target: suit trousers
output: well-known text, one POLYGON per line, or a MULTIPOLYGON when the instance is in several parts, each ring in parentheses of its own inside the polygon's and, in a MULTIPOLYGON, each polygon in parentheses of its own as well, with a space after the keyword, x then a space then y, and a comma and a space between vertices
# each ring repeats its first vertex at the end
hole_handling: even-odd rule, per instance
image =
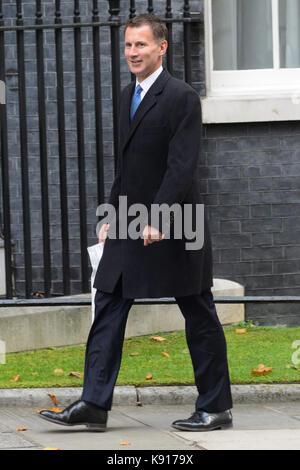
MULTIPOLYGON (((227 350, 225 336, 217 315, 212 293, 210 289, 200 294, 175 298, 178 305, 185 319, 186 338, 192 362, 198 395, 196 402, 195 409, 210 412, 220 412, 232 408, 232 401, 227 359, 227 350)), ((122 278, 121 276, 112 294, 97 290, 95 297, 95 317, 88 337, 86 349, 83 390, 81 399, 99 406, 107 410, 111 409, 114 388, 120 368, 126 324, 129 312, 134 300, 122 298, 122 278)))

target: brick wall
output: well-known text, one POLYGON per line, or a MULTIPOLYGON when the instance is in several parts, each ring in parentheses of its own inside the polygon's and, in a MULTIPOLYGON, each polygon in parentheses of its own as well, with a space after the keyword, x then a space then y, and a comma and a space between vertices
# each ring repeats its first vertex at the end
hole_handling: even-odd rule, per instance
MULTIPOLYGON (((208 209, 214 249, 214 276, 234 280, 245 286, 247 295, 299 295, 300 285, 300 136, 300 122, 274 122, 273 123, 219 124, 205 126, 204 133, 203 152, 199 167, 202 189, 208 209)), ((247 318, 263 324, 299 324, 299 305, 274 305, 270 304, 265 306, 247 305, 247 318)))
MULTIPOLYGON (((248 295, 298 295, 300 285, 300 124, 296 122, 221 124, 203 126, 203 148, 199 162, 199 180, 209 214, 214 250, 214 276, 242 282, 248 295)), ((11 189, 12 228, 15 247, 17 293, 22 294, 24 285, 21 190, 19 144, 15 33, 6 33, 8 44, 6 51, 7 109, 8 113, 11 189)), ((66 47, 64 52, 68 171, 69 209, 72 293, 80 293, 80 267, 79 208, 77 178, 77 159, 73 38, 72 30, 64 33, 66 47)), ((27 111, 28 115, 28 146, 31 188, 31 220, 33 239, 34 289, 42 292, 42 251, 40 199, 39 158, 35 48, 34 32, 26 32, 27 111)), ((49 166, 53 293, 62 291, 61 246, 59 214, 58 158, 54 47, 53 31, 47 31, 45 35, 45 62, 47 101, 47 133, 49 166)), ((97 203, 95 173, 95 137, 91 32, 83 29, 82 36, 85 136, 85 152, 87 187, 89 244, 95 243, 96 211, 97 203)), ((109 28, 101 28, 101 66, 103 119, 104 127, 105 197, 108 198, 114 175, 110 49, 109 28)), ((247 306, 247 317, 263 324, 299 324, 298 306, 253 306, 247 306)), ((204 46, 203 27, 192 27, 193 86, 201 96, 205 95, 204 46)), ((184 79, 182 25, 174 25, 174 76, 184 79)), ((123 57, 123 44, 121 44, 121 82, 123 88, 130 80, 127 65, 123 57)), ((73 1, 62 1, 63 21, 72 21, 73 1)), ((4 0, 4 16, 15 19, 15 1, 4 0)), ((24 14, 28 22, 34 18, 35 1, 24 3, 24 14)), ((54 13, 53 2, 43 2, 43 9, 47 22, 52 22, 54 13)), ((91 2, 81 1, 82 21, 90 21, 91 2)), ((108 18, 108 1, 100 0, 99 7, 101 21, 108 18)), ((183 9, 183 2, 175 1, 171 3, 175 17, 183 9)), ((203 12, 203 1, 191 1, 191 10, 203 12)), ((122 18, 128 17, 129 1, 121 0, 122 18)), ((155 12, 164 15, 164 2, 154 2, 155 12)), ((137 13, 145 12, 146 2, 138 2, 137 13)))

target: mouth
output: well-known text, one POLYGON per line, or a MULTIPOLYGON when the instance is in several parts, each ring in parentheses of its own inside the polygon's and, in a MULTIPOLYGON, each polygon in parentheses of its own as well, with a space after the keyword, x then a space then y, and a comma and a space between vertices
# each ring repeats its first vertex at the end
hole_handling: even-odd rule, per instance
POLYGON ((136 60, 134 61, 132 60, 130 61, 131 65, 136 66, 134 65, 138 65, 142 63, 142 60, 136 60))

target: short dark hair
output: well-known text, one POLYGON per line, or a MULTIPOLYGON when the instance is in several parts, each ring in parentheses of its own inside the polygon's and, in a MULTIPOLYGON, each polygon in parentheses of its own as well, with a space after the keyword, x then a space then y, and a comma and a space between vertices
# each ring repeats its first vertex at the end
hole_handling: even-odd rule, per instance
POLYGON ((160 18, 153 14, 141 14, 130 19, 126 22, 125 27, 124 34, 128 27, 139 27, 144 25, 148 25, 151 27, 154 38, 158 42, 168 39, 168 30, 165 24, 160 19, 160 18))

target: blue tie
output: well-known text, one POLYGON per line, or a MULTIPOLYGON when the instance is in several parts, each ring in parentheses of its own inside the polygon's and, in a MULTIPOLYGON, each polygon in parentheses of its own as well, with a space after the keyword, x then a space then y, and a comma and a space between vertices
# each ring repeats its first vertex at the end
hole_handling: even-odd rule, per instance
POLYGON ((138 85, 135 90, 134 94, 132 98, 131 106, 130 111, 130 120, 132 120, 135 113, 141 101, 141 97, 140 95, 143 90, 141 86, 139 85, 138 85))

